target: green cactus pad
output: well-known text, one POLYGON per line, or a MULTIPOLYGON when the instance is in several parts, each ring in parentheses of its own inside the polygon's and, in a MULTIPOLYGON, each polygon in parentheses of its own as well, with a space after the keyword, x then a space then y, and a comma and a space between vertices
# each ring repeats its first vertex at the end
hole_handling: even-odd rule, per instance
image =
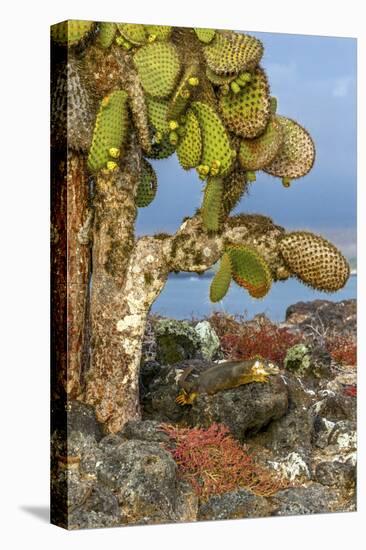
POLYGON ((55 42, 61 45, 65 45, 72 46, 77 44, 83 39, 91 32, 95 25, 95 23, 90 21, 76 20, 69 20, 56 24, 51 27, 51 36, 54 41, 55 42))
POLYGON ((146 96, 146 100, 149 120, 154 129, 164 135, 169 132, 169 128, 167 123, 168 119, 167 120, 168 103, 166 100, 154 98, 155 97, 146 96))
POLYGON ((141 45, 146 43, 148 38, 144 25, 140 24, 117 23, 117 26, 119 31, 124 38, 131 43, 135 45, 141 45))
POLYGON ((188 110, 186 115, 185 132, 177 147, 177 153, 178 159, 182 167, 187 170, 188 169, 196 167, 200 162, 202 151, 202 142, 200 125, 196 116, 192 110, 188 110))
POLYGON ((272 118, 269 122, 263 134, 256 138, 252 139, 242 139, 238 156, 241 165, 245 170, 253 171, 262 169, 274 160, 280 149, 283 141, 281 126, 276 118, 272 118))
POLYGON ((261 68, 257 68, 254 72, 251 81, 238 93, 221 94, 219 102, 219 107, 223 121, 229 130, 238 135, 247 138, 254 138, 261 134, 266 127, 270 117, 270 103, 269 88, 266 75, 261 68))
POLYGON ((295 179, 306 175, 312 167, 315 159, 315 147, 311 137, 305 129, 296 122, 290 119, 277 115, 276 119, 280 124, 283 135, 283 144, 274 160, 264 168, 264 171, 274 176, 291 179, 295 179))
POLYGON ((146 26, 145 24, 145 29, 148 34, 149 37, 155 37, 156 40, 168 40, 170 37, 172 31, 172 27, 170 26, 147 25, 146 26))
POLYGON ((204 192, 204 196, 202 206, 202 219, 204 227, 209 231, 214 232, 218 232, 220 228, 220 219, 223 190, 222 178, 209 178, 204 192))
POLYGON ((142 165, 140 178, 135 199, 135 203, 138 208, 145 207, 151 204, 155 197, 157 189, 157 177, 155 172, 150 163, 146 159, 142 159, 142 165))
POLYGON ((168 115, 168 120, 173 120, 178 121, 180 117, 185 111, 188 105, 195 96, 199 89, 200 77, 199 67, 196 63, 187 67, 169 103, 168 115), (191 85, 190 82, 193 82, 197 85, 191 85))
POLYGON ((216 85, 220 85, 221 86, 225 84, 230 84, 237 77, 236 73, 232 74, 218 74, 213 71, 207 66, 206 69, 206 75, 210 82, 216 85))
POLYGON ((248 35, 231 32, 217 32, 212 42, 203 48, 206 61, 209 68, 216 73, 236 73, 253 69, 257 66, 261 59, 263 52, 263 46, 261 42, 254 37, 248 35))
POLYGON ((103 48, 109 48, 113 42, 117 31, 117 27, 116 23, 103 22, 99 24, 98 44, 103 48))
POLYGON ((223 217, 226 218, 239 202, 242 197, 247 189, 248 188, 248 184, 245 170, 240 168, 236 168, 224 178, 223 183, 224 187, 222 201, 222 207, 223 217))
POLYGON ((165 135, 159 142, 153 142, 150 149, 150 153, 145 153, 145 157, 158 160, 167 158, 172 155, 175 151, 175 146, 171 143, 169 139, 169 135, 165 135))
POLYGON ((96 119, 88 160, 88 167, 91 172, 96 172, 101 169, 106 167, 107 162, 111 160, 109 151, 114 148, 120 150, 120 156, 122 156, 125 142, 127 137, 128 125, 128 112, 127 108, 128 96, 125 91, 121 90, 112 93, 104 98, 101 103, 96 119))
POLYGON ((214 29, 202 28, 194 28, 194 30, 197 36, 200 41, 207 44, 211 42, 215 36, 216 32, 214 29))
POLYGON ((142 161, 140 180, 137 188, 135 200, 136 205, 139 208, 144 208, 150 204, 151 204, 155 197, 158 186, 158 180, 154 169, 151 165, 147 160, 143 158, 142 161))
POLYGON ((141 47, 137 50, 134 56, 134 62, 140 77, 141 83, 146 93, 154 97, 163 98, 170 95, 174 88, 180 72, 180 63, 178 53, 176 48, 172 43, 166 42, 154 42, 141 47))
POLYGON ((281 253, 290 271, 304 283, 316 289, 324 291, 334 292, 344 287, 349 277, 350 271, 348 262, 338 249, 331 243, 322 237, 309 232, 298 231, 287 234, 281 239, 279 247, 281 253))
POLYGON ((217 302, 223 299, 227 293, 231 282, 231 262, 229 257, 227 253, 224 253, 221 259, 219 268, 212 281, 210 287, 210 298, 211 302, 217 302))
POLYGON ((235 282, 240 286, 247 289, 251 296, 257 298, 262 298, 269 292, 272 281, 271 273, 267 263, 261 255, 256 251, 248 247, 237 245, 231 245, 226 250, 230 258, 232 275, 235 282))
POLYGON ((200 101, 192 102, 192 107, 198 119, 201 128, 203 148, 202 151, 201 164, 212 167, 214 163, 219 163, 218 175, 226 175, 232 166, 233 160, 233 151, 228 134, 220 118, 214 109, 209 105, 200 101))

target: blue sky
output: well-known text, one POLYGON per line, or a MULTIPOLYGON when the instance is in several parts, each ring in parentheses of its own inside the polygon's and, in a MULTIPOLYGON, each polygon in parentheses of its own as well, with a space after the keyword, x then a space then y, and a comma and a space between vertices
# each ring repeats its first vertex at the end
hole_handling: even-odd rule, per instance
MULTIPOLYGON (((350 257, 356 254, 356 65, 356 39, 344 38, 250 32, 264 43, 265 52, 261 63, 268 75, 272 94, 278 99, 278 113, 295 119, 309 131, 315 142, 317 152, 314 167, 308 175, 294 182, 289 189, 283 188, 279 179, 257 172, 257 180, 251 188, 250 195, 244 197, 234 212, 256 212, 271 216, 275 222, 291 229, 309 229, 322 234, 333 241, 350 257)), ((182 217, 192 214, 201 202, 202 184, 193 170, 186 172, 181 169, 175 156, 153 163, 158 175, 159 185, 157 196, 152 205, 139 211, 137 226, 138 235, 160 231, 174 232, 179 226, 182 217)))

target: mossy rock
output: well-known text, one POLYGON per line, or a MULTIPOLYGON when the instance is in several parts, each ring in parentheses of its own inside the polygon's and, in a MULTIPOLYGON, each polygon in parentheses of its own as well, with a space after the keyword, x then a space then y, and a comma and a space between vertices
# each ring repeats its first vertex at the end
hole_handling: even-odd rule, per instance
POLYGON ((158 321, 154 327, 156 336, 157 346, 157 360, 160 364, 167 365, 173 364, 186 359, 193 359, 200 349, 201 340, 199 336, 193 327, 186 321, 164 319, 158 321))
POLYGON ((311 364, 311 351, 309 347, 304 344, 297 344, 287 350, 286 356, 284 362, 285 368, 293 372, 302 376, 310 372, 311 364))

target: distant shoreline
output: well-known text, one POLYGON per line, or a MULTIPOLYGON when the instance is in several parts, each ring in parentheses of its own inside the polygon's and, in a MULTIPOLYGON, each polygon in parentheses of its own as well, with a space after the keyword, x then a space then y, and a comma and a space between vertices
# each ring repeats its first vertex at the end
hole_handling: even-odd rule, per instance
MULTIPOLYGON (((175 278, 180 278, 184 279, 188 278, 188 279, 192 278, 197 279, 203 278, 204 279, 211 278, 215 275, 215 271, 209 270, 201 274, 197 274, 193 272, 187 272, 171 273, 168 277, 175 278)), ((351 269, 350 274, 351 277, 357 276, 357 270, 355 269, 351 269)))

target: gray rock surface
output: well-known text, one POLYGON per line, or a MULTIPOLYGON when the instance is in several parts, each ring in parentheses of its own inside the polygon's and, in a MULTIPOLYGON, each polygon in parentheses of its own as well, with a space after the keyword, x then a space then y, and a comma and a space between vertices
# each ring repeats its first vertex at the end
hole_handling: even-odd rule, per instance
POLYGON ((208 321, 202 321, 197 323, 194 328, 199 337, 200 341, 200 349, 203 359, 208 360, 214 360, 219 358, 220 345, 220 341, 214 329, 208 321))
POLYGON ((147 338, 140 376, 140 390, 143 419, 128 422, 120 433, 105 436, 91 407, 75 401, 53 403, 52 426, 52 521, 70 529, 75 529, 161 523, 309 514, 356 510, 356 496, 357 439, 356 432, 356 394, 344 390, 357 387, 356 369, 335 364, 314 336, 314 331, 329 330, 354 336, 356 307, 353 300, 338 303, 319 301, 307 304, 296 304, 288 310, 286 326, 305 335, 308 360, 308 369, 281 369, 279 374, 271 375, 268 384, 252 383, 211 395, 202 394, 189 406, 179 406, 175 400, 180 390, 178 380, 187 368, 194 367, 189 376, 196 377, 213 363, 203 359, 203 345, 193 323, 174 324, 176 335, 186 338, 195 332, 193 347, 180 342, 174 353, 182 347, 183 360, 171 365, 159 363, 155 325, 156 319, 151 324, 147 338), (289 487, 270 496, 258 496, 243 488, 205 500, 198 498, 189 482, 183 480, 169 450, 175 444, 159 429, 162 422, 177 423, 183 427, 208 427, 214 422, 226 424, 236 438, 245 443, 261 466, 287 481, 289 487))
POLYGON ((324 334, 326 331, 344 335, 350 335, 354 336, 356 334, 357 312, 355 299, 351 299, 338 302, 334 302, 326 300, 316 300, 308 302, 298 302, 288 307, 286 311, 286 320, 285 325, 299 328, 303 332, 309 336, 315 336, 316 331, 320 334, 324 334))
POLYGON ((234 519, 247 518, 266 517, 271 516, 274 511, 275 507, 268 498, 258 496, 247 490, 240 489, 236 491, 213 496, 200 504, 198 514, 198 520, 213 520, 234 519))
POLYGON ((336 491, 319 484, 315 483, 306 487, 294 487, 280 491, 271 497, 271 500, 276 509, 273 515, 280 516, 311 514, 332 512, 337 505, 338 499, 338 495, 336 491))

